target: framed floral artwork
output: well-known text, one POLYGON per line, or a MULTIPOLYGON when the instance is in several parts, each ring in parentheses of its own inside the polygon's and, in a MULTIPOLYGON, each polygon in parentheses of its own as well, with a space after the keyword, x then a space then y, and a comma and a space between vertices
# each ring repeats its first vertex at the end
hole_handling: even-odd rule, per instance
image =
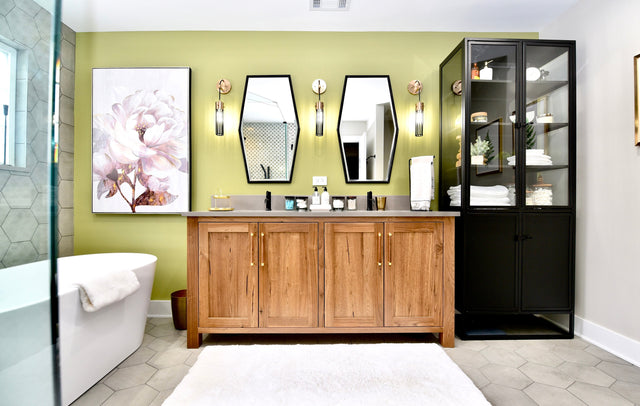
POLYGON ((186 67, 170 68, 93 68, 92 84, 92 212, 97 213, 182 213, 190 210, 190 68, 186 67))

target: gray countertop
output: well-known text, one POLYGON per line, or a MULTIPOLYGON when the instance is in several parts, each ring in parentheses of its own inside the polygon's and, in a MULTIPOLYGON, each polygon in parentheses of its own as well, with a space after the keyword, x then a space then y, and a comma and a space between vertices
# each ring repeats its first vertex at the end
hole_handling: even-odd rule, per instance
MULTIPOLYGON (((272 195, 272 211, 265 211, 265 195, 232 195, 229 200, 224 198, 224 202, 235 209, 228 211, 198 211, 182 213, 184 217, 310 217, 321 217, 325 218, 336 217, 366 217, 370 218, 391 217, 455 217, 460 215, 458 211, 414 211, 410 210, 409 196, 387 196, 386 205, 386 210, 366 211, 366 196, 356 196, 358 210, 307 211, 285 210, 285 195, 272 195)), ((304 199, 308 196, 299 196, 304 199)))
POLYGON ((182 216, 191 217, 310 217, 323 217, 327 218, 336 217, 367 217, 371 218, 382 217, 454 217, 459 216, 459 212, 447 211, 422 211, 400 210, 368 211, 364 210, 324 211, 312 211, 278 210, 268 211, 262 210, 234 210, 230 211, 217 211, 195 212, 182 213, 182 216))

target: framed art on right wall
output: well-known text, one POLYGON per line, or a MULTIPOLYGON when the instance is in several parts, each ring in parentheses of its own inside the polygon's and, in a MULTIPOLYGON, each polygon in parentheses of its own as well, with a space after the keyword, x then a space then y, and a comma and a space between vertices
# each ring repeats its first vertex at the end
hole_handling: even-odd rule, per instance
POLYGON ((640 57, 640 53, 634 57, 634 101, 635 123, 635 145, 640 147, 640 132, 639 128, 640 112, 640 88, 639 90, 640 82, 640 72, 638 69, 638 61, 640 57))

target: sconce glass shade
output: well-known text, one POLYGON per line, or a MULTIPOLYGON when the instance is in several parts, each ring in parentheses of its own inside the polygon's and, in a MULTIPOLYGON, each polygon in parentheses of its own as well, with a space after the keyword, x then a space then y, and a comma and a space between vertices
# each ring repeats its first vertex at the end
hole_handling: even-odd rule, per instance
POLYGON ((315 106, 316 110, 316 130, 315 135, 318 136, 323 136, 324 120, 324 103, 320 101, 318 101, 315 106))
POLYGON ((419 137, 423 136, 424 110, 424 103, 422 102, 418 102, 417 104, 416 102, 415 117, 415 137, 419 137))
POLYGON ((422 83, 418 80, 413 80, 409 82, 407 89, 410 93, 419 97, 418 103, 416 103, 415 114, 415 137, 423 137, 424 111, 424 103, 420 101, 421 94, 423 87, 422 83))
POLYGON ((324 124, 324 103, 320 99, 320 95, 326 91, 326 82, 321 79, 317 79, 312 82, 312 89, 314 93, 318 94, 318 100, 315 106, 316 114, 316 124, 315 135, 319 137, 323 136, 324 124))
POLYGON ((216 135, 219 136, 223 136, 224 134, 224 103, 221 101, 216 101, 215 106, 215 121, 216 135))

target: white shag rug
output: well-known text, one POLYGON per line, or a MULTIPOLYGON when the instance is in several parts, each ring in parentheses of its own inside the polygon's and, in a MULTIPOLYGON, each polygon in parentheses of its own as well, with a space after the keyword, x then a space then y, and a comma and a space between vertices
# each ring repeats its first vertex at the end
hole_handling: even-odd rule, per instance
POLYGON ((208 346, 203 350, 194 366, 163 404, 164 406, 235 405, 408 405, 461 406, 490 405, 481 392, 437 344, 337 344, 333 345, 262 345, 240 346, 208 346))

